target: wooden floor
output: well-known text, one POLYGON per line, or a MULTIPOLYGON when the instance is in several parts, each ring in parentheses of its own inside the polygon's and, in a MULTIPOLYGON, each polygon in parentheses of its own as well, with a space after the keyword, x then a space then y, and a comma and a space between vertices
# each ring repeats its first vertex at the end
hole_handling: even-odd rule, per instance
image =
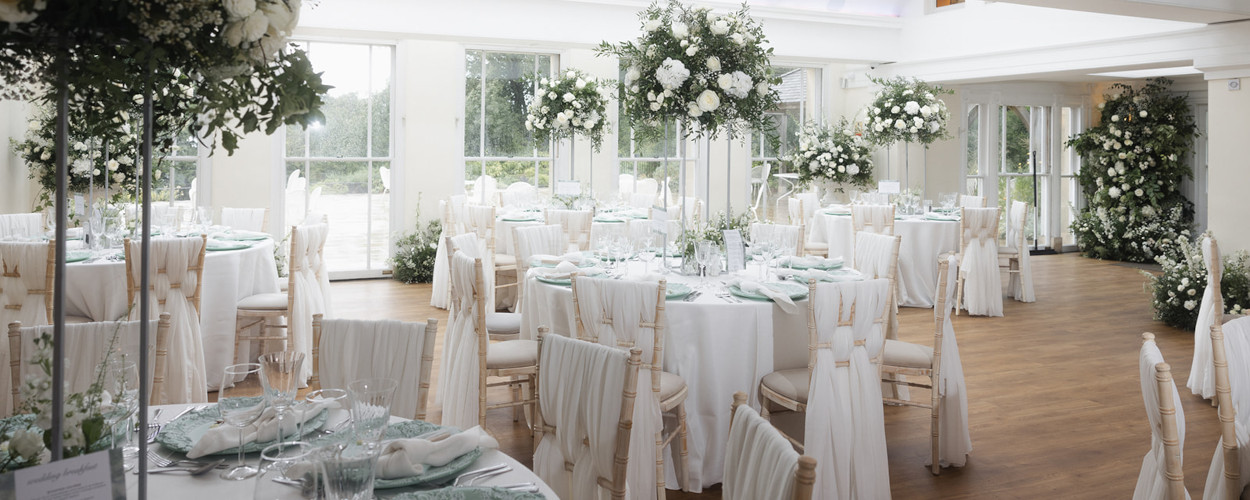
MULTIPOLYGON (((1219 436, 1216 409, 1185 389, 1192 355, 1193 333, 1169 328, 1153 320, 1144 277, 1137 268, 1067 254, 1032 258, 1038 302, 1028 305, 1005 299, 1005 318, 959 317, 954 318, 967 384, 972 451, 966 466, 933 477, 923 465, 929 450, 927 410, 892 406, 884 409, 893 498, 906 499, 939 498, 1131 498, 1143 456, 1150 449, 1150 432, 1141 398, 1137 355, 1142 331, 1153 331, 1180 387, 1186 420, 1184 482, 1194 498, 1201 498, 1207 471, 1219 436)), ((430 286, 377 280, 333 283, 335 315, 348 318, 439 319, 440 333, 446 330, 447 312, 429 307, 430 286)), ((487 426, 500 437, 503 451, 529 465, 533 449, 524 426, 512 423, 510 411, 493 411, 487 426)), ((931 343, 932 309, 902 308, 901 337, 908 341, 931 343)), ((669 498, 719 498, 717 486, 699 495, 670 492, 669 498)), ((438 422, 439 412, 431 398, 431 419, 438 422)), ((441 357, 442 337, 435 349, 441 357)))

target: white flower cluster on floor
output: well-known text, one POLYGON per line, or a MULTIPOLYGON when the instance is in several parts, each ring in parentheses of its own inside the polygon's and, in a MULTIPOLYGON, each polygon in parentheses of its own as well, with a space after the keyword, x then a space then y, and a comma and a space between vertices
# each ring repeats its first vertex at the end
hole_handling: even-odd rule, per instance
MULTIPOLYGON (((1155 259, 1161 267, 1162 273, 1142 272, 1148 279, 1156 318, 1171 326, 1192 330, 1196 323, 1207 282, 1207 271, 1201 248, 1202 235, 1191 242, 1187 231, 1175 239, 1159 242, 1167 251, 1155 259)), ((1243 251, 1223 258, 1221 280, 1221 292, 1226 314, 1244 314, 1250 305, 1250 255, 1243 251)))
POLYGON ((945 127, 949 119, 949 111, 938 95, 948 92, 919 80, 898 77, 890 80, 872 80, 882 86, 872 103, 868 105, 868 138, 877 145, 888 146, 898 142, 918 142, 927 145, 936 140, 948 138, 945 127))
POLYGON ((569 69, 552 78, 542 78, 529 105, 525 125, 526 129, 533 132, 536 140, 544 143, 550 140, 558 140, 580 135, 590 139, 594 148, 598 150, 606 133, 610 131, 607 113, 611 87, 615 82, 610 80, 602 81, 576 69, 569 69))

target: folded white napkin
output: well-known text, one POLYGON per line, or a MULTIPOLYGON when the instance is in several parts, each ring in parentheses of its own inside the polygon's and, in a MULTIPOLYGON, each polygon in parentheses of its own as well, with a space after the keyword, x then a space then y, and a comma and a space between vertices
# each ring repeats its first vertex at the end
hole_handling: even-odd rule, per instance
POLYGON ((777 291, 772 288, 751 280, 739 279, 735 279, 730 283, 738 286, 743 292, 750 293, 754 293, 766 296, 779 306, 785 313, 794 313, 798 311, 798 308, 793 301, 787 294, 777 291))
POLYGON ((568 279, 572 274, 587 275, 594 275, 598 274, 602 271, 596 267, 580 268, 576 265, 568 261, 564 261, 551 268, 531 268, 529 273, 550 279, 568 279))
POLYGON ((793 256, 787 258, 786 265, 790 266, 809 267, 836 267, 843 264, 843 258, 839 256, 831 258, 827 258, 818 256, 793 256))
POLYGON ((801 270, 782 267, 776 270, 776 275, 783 277, 793 277, 805 283, 811 279, 815 279, 825 281, 833 281, 832 275, 825 271, 817 269, 801 270))
POLYGON ((395 479, 419 475, 424 473, 426 467, 436 467, 444 465, 476 448, 493 449, 498 448, 498 442, 478 426, 472 428, 441 440, 433 441, 421 438, 408 438, 385 442, 375 468, 376 477, 380 479, 395 479))
MULTIPOLYGON (((187 457, 193 459, 240 446, 240 433, 238 428, 230 425, 222 424, 211 428, 206 432, 187 454, 187 457)), ((276 410, 272 407, 267 407, 256 421, 243 429, 243 443, 272 441, 276 439, 278 426, 276 410)), ((301 417, 298 411, 288 410, 282 421, 283 435, 292 435, 297 429, 297 420, 301 417)), ((315 404, 302 414, 306 420, 313 419, 324 410, 339 407, 337 402, 330 401, 315 404)))
POLYGON ((644 274, 627 276, 626 280, 630 281, 647 282, 658 282, 666 277, 662 275, 657 273, 648 273, 644 274))
POLYGON ((536 254, 531 257, 545 264, 558 264, 562 262, 567 262, 575 264, 580 264, 586 257, 580 252, 571 252, 558 256, 546 254, 536 254))

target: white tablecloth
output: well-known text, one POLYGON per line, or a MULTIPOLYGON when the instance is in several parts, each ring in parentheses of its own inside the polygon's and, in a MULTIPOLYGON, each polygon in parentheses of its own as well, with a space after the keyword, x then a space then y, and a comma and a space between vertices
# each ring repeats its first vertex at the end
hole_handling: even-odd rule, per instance
MULTIPOLYGON (((206 251, 201 292, 201 332, 206 360, 207 380, 210 390, 214 390, 219 386, 224 368, 233 363, 236 313, 238 300, 254 294, 279 292, 274 256, 274 241, 266 239, 257 242, 250 248, 232 251, 206 251)), ((110 321, 122 317, 128 310, 126 286, 125 263, 121 261, 102 260, 90 263, 74 263, 66 265, 66 302, 67 314, 85 316, 97 321, 110 321)))
MULTIPOLYGON (((496 221, 496 254, 514 255, 515 251, 513 240, 513 229, 519 227, 542 225, 546 223, 540 217, 539 220, 529 221, 506 221, 501 219, 496 221)), ((592 222, 592 238, 598 238, 602 235, 609 234, 616 236, 628 236, 629 218, 625 218, 623 222, 592 222)))
MULTIPOLYGON (((926 219, 922 216, 895 219, 895 234, 902 236, 899 255, 899 272, 903 285, 901 305, 912 307, 934 307, 933 294, 937 284, 938 258, 942 253, 958 251, 960 222, 956 221, 939 221, 926 219)), ((831 215, 818 211, 814 217, 810 237, 810 241, 829 243, 829 257, 842 256, 848 260, 852 258, 854 245, 851 219, 850 215, 831 215)))
MULTIPOLYGON (((720 284, 727 276, 701 281, 710 286, 693 302, 671 300, 666 303, 667 322, 663 366, 664 370, 681 376, 688 384, 688 394, 686 402, 691 487, 696 491, 722 481, 725 438, 729 433, 730 414, 728 410, 734 391, 750 394, 749 403, 758 408, 757 391, 760 379, 775 369, 806 367, 807 361, 806 300, 798 301, 799 311, 789 315, 770 302, 727 302, 715 295, 724 288, 720 284)), ((570 288, 539 283, 531 276, 526 281, 522 337, 535 338, 538 326, 548 326, 554 334, 567 335, 576 331, 570 288)), ((668 488, 676 488, 678 484, 673 468, 676 458, 670 454, 665 459, 668 488)), ((670 274, 667 281, 698 285, 701 279, 670 274)), ((631 273, 640 275, 642 263, 630 262, 631 273)), ((758 268, 751 267, 745 276, 758 278, 758 268)), ((658 265, 651 263, 653 272, 658 265)))
MULTIPOLYGON (((220 479, 216 470, 197 476, 189 476, 185 474, 149 474, 148 479, 148 498, 155 500, 175 498, 179 500, 202 500, 247 499, 254 498, 255 479, 232 481, 220 479)), ((557 496, 540 478, 519 462, 498 450, 485 450, 479 459, 466 470, 473 470, 505 462, 512 467, 512 471, 481 481, 481 486, 503 485, 534 482, 546 498, 557 500, 557 496)), ((138 488, 137 475, 126 473, 127 498, 138 499, 138 488)), ((181 412, 187 405, 162 405, 162 423, 181 412)), ((346 411, 333 410, 325 426, 332 428, 348 416, 346 411)), ((397 494, 409 490, 400 488, 392 490, 377 490, 378 498, 388 498, 391 492, 397 494)), ((303 500, 296 488, 291 488, 290 500, 303 500)), ((259 460, 259 454, 249 454, 248 459, 254 466, 259 460)), ((391 423, 406 420, 392 416, 391 423)), ((170 455, 169 451, 161 450, 162 455, 170 455)), ((226 460, 233 461, 235 456, 230 455, 226 460)))

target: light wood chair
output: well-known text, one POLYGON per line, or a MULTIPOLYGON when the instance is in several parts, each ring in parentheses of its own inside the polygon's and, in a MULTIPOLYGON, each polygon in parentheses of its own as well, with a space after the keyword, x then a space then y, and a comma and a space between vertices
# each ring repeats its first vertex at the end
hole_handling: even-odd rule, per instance
POLYGON ((808 215, 809 211, 802 198, 794 197, 790 197, 787 202, 790 221, 792 225, 796 224, 800 226, 802 237, 802 251, 799 255, 807 255, 828 256, 829 244, 826 242, 814 242, 809 240, 810 236, 809 229, 808 215))
POLYGON ((1210 399, 1212 407, 1219 405, 1215 396, 1215 384, 1211 353, 1209 348, 1211 325, 1224 323, 1224 301, 1222 295, 1222 259, 1217 240, 1213 235, 1207 234, 1201 241, 1204 265, 1207 271, 1207 286, 1203 293, 1194 329, 1194 350, 1187 385, 1195 395, 1210 399))
POLYGON ((591 232, 593 224, 593 211, 587 210, 577 210, 549 209, 545 212, 545 224, 550 225, 560 225, 563 229, 570 247, 575 246, 578 250, 585 251, 590 249, 591 239, 591 232))
MULTIPOLYGON (((493 206, 469 205, 465 208, 468 219, 465 223, 465 230, 476 234, 479 239, 485 243, 487 253, 484 257, 489 259, 487 269, 493 268, 495 276, 511 276, 515 278, 513 282, 519 282, 520 277, 517 273, 517 262, 515 256, 504 253, 499 253, 497 247, 497 208, 493 206)), ((500 284, 496 282, 495 289, 517 286, 513 283, 500 284)), ((493 303, 491 310, 494 310, 493 303)))
MULTIPOLYGON (((1189 496, 1184 486, 1181 443, 1183 438, 1178 429, 1184 426, 1183 410, 1176 407, 1174 398, 1176 391, 1169 366, 1163 359, 1154 343, 1154 335, 1150 333, 1142 333, 1141 363, 1142 389, 1146 410, 1157 415, 1151 415, 1152 441, 1157 438, 1162 442, 1164 457, 1165 469, 1161 471, 1142 471, 1149 476, 1145 478, 1147 484, 1143 484, 1140 476, 1134 498, 1164 498, 1171 500, 1187 500, 1189 496), (1162 475, 1166 483, 1163 497, 1148 495, 1159 491, 1142 491, 1143 486, 1150 490, 1156 485, 1157 475, 1162 475), (1152 401, 1156 396, 1158 401, 1152 401), (1178 416, 1178 410, 1183 411, 1178 416)), ((1156 463, 1153 449, 1147 455, 1152 469, 1156 463)))
MULTIPOLYGON (((622 500, 626 498, 627 471, 629 460, 629 445, 632 433, 634 408, 637 391, 638 374, 641 363, 641 349, 631 348, 625 364, 624 381, 613 453, 613 463, 610 477, 599 476, 595 479, 599 486, 608 489, 612 500, 622 500)), ((559 415, 555 410, 556 403, 549 391, 541 391, 535 383, 536 397, 539 401, 535 408, 535 443, 540 442, 546 434, 551 434, 558 439, 566 429, 561 425, 550 425, 543 414, 546 407, 548 416, 559 415)), ((564 389, 566 385, 560 382, 586 379, 599 373, 605 367, 581 365, 575 368, 566 366, 560 372, 567 375, 556 380, 555 386, 564 389)), ((565 390, 560 399, 573 400, 579 409, 596 403, 606 395, 579 393, 565 390)), ((549 356, 539 360, 540 368, 535 374, 536 380, 544 373, 554 372, 557 361, 552 361, 549 356)), ((604 347, 574 339, 552 336, 552 341, 557 343, 572 342, 583 344, 582 349, 595 349, 604 347)), ((583 439, 591 448, 591 455, 595 456, 595 443, 588 439, 583 439)), ((566 459, 564 468, 570 472, 574 465, 566 459)), ((546 328, 539 327, 540 343, 546 328)), ((551 478, 544 478, 545 481, 551 482, 551 478)), ((536 450, 540 448, 536 443, 536 450)))
POLYGON ((1000 268, 1005 269, 1009 276, 1009 289, 1016 300, 1024 302, 1035 302, 1032 277, 1029 262, 1029 251, 1027 246, 1026 223, 1029 211, 1029 206, 1026 202, 1014 201, 1008 212, 1006 245, 999 247, 998 254, 1000 268))
MULTIPOLYGON (((1222 324, 1217 322, 1211 326, 1210 335, 1216 385, 1216 400, 1218 404, 1218 417, 1220 422, 1223 465, 1222 486, 1225 500, 1235 500, 1242 497, 1243 484, 1240 472, 1240 451, 1236 428, 1237 411, 1232 398, 1225 338, 1222 324)), ((1208 476, 1206 491, 1208 498, 1216 498, 1216 485, 1212 483, 1212 478, 1218 477, 1213 470, 1208 476)), ((1169 473, 1172 466, 1169 462, 1169 473)), ((1178 459, 1181 453, 1177 451, 1178 459)), ((1183 486, 1183 476, 1180 480, 1183 486)))
MULTIPOLYGON (((0 324, 17 321, 21 321, 30 326, 51 324, 53 315, 53 293, 55 273, 55 240, 46 242, 0 242, 0 316, 0 324), (40 301, 43 307, 36 311, 26 310, 28 302, 34 308, 40 301)), ((73 324, 90 322, 91 318, 67 315, 66 324, 73 324)))
POLYGON ((895 205, 866 205, 858 204, 851 206, 852 230, 853 235, 863 232, 891 235, 895 235, 895 205))
POLYGON ((888 279, 890 283, 891 294, 890 303, 887 307, 888 318, 885 335, 887 339, 897 339, 898 324, 897 315, 900 298, 899 293, 898 263, 901 244, 901 235, 893 235, 862 232, 856 234, 856 244, 854 254, 854 268, 869 278, 879 278, 888 279))
MULTIPOLYGON (((519 340, 522 317, 520 313, 494 311, 493 307, 487 310, 485 326, 490 340, 495 341, 519 340)), ((448 269, 451 270, 451 263, 455 252, 464 250, 471 256, 480 257, 456 245, 454 236, 444 237, 444 244, 448 258, 448 269)), ((518 308, 520 301, 520 281, 514 284, 508 284, 496 287, 496 289, 503 287, 518 286, 518 308)), ((454 280, 449 280, 448 285, 449 295, 454 297, 454 280)), ((487 298, 487 304, 492 306, 491 301, 487 298)), ((518 277, 523 278, 523 274, 518 272, 518 277)))
POLYGON ((430 318, 425 324, 387 320, 369 320, 323 319, 323 315, 315 314, 312 321, 312 356, 313 370, 308 389, 327 387, 322 382, 323 368, 320 355, 322 342, 332 343, 329 352, 338 352, 337 346, 355 344, 358 349, 372 349, 368 357, 373 363, 350 363, 346 366, 328 369, 328 375, 334 379, 329 382, 328 387, 345 389, 350 381, 368 378, 389 378, 399 382, 400 391, 411 391, 413 384, 417 387, 415 401, 397 393, 391 414, 425 420, 434 358, 433 353, 438 331, 438 320, 430 318), (420 344, 418 370, 411 370, 411 350, 401 348, 410 345, 412 341, 420 344), (327 339, 324 335, 327 323, 333 336, 340 337, 327 339))
POLYGON ((960 194, 958 205, 961 208, 986 208, 988 200, 985 196, 966 195, 960 194))
MULTIPOLYGON (((532 256, 542 254, 560 256, 567 252, 567 243, 561 225, 544 225, 542 226, 522 226, 514 227, 512 240, 517 264, 517 290, 516 311, 521 312, 524 288, 522 284, 530 267, 532 256)), ((519 335, 519 317, 518 315, 517 331, 519 335)))
MULTIPOLYGON (((201 234, 202 243, 198 254, 186 269, 196 275, 194 292, 187 297, 195 309, 197 323, 200 318, 202 293, 203 273, 207 236, 201 234)), ((127 304, 134 304, 137 297, 141 290, 136 269, 138 265, 139 256, 134 254, 135 249, 132 248, 131 241, 128 237, 124 242, 124 252, 127 283, 127 304)), ((170 279, 172 288, 181 288, 182 279, 175 277, 170 279)), ((149 290, 155 289, 154 277, 149 280, 149 290)), ((167 274, 165 269, 157 267, 155 274, 167 274)), ((166 301, 159 298, 159 304, 163 305, 166 301)))
MULTIPOLYGON (((239 361, 240 345, 246 342, 249 346, 258 342, 277 342, 281 346, 279 350, 290 350, 291 313, 297 294, 295 282, 296 272, 292 269, 288 271, 286 292, 264 293, 245 297, 238 302, 236 311, 236 327, 232 360, 239 361), (254 328, 259 329, 256 335, 247 335, 254 328), (266 334, 268 330, 276 330, 276 333, 266 334)), ((290 235, 289 262, 295 263, 301 260, 294 257, 298 247, 296 239, 302 237, 302 226, 292 226, 290 235)))
POLYGON ((577 339, 628 349, 639 347, 640 340, 647 336, 646 330, 650 330, 652 353, 642 367, 650 371, 651 389, 659 404, 661 415, 666 413, 675 416, 678 428, 667 436, 663 435, 662 420, 660 440, 656 442, 657 492, 658 498, 665 498, 665 482, 663 450, 676 440, 676 450, 680 461, 678 470, 680 486, 684 490, 688 485, 689 460, 687 419, 684 403, 688 394, 688 384, 679 376, 662 370, 665 324, 666 280, 661 280, 655 286, 656 307, 652 310, 641 311, 641 316, 629 316, 622 318, 612 318, 606 310, 602 313, 584 314, 579 292, 590 286, 593 291, 620 285, 629 286, 633 284, 613 280, 588 277, 579 278, 575 273, 570 277, 577 339), (626 322, 626 330, 632 331, 632 337, 610 339, 598 337, 596 328, 588 328, 584 316, 595 316, 591 321, 619 326, 618 322, 626 322))
MULTIPOLYGON (((725 482, 738 479, 730 476, 730 464, 734 463, 742 456, 756 456, 766 451, 759 441, 735 442, 734 421, 741 417, 745 421, 760 419, 759 425, 771 425, 746 404, 748 396, 742 392, 734 392, 731 410, 729 444, 725 459, 726 465, 725 482), (746 414, 739 418, 740 411, 746 414)), ((796 456, 791 500, 810 500, 813 495, 815 476, 816 460, 809 456, 796 456)), ((737 492, 727 485, 722 485, 723 498, 727 500, 748 500, 752 498, 745 492, 737 492)), ((777 482, 766 474, 769 470, 758 469, 753 471, 757 476, 749 483, 757 484, 767 482, 777 482)), ((784 440, 785 436, 773 429, 774 433, 784 440)))
POLYGON ((43 213, 23 213, 19 214, 0 214, 0 239, 5 239, 13 237, 28 237, 40 235, 43 231, 43 227, 42 223, 43 217, 43 213))
MULTIPOLYGON (((122 344, 126 339, 114 338, 115 335, 137 341, 139 325, 138 321, 128 322, 103 322, 66 325, 65 335, 72 337, 65 355, 67 359, 75 361, 67 364, 66 380, 71 392, 84 392, 95 379, 98 368, 109 354, 107 349, 111 346, 115 354, 122 352, 122 344), (75 347, 85 348, 87 352, 78 351, 75 347), (77 373, 90 369, 90 373, 77 373)), ((23 327, 20 322, 8 323, 8 342, 11 388, 12 412, 19 413, 23 402, 21 394, 23 365, 28 370, 37 369, 29 364, 29 353, 24 355, 24 346, 31 344, 36 336, 43 332, 50 332, 51 325, 23 327)), ((149 348, 154 352, 150 382, 149 405, 166 404, 162 396, 166 383, 169 345, 170 313, 162 313, 156 323, 155 343, 149 348)), ((137 357, 137 352, 126 353, 137 357)))
MULTIPOLYGON (((971 208, 961 207, 959 251, 956 255, 959 261, 959 272, 956 290, 956 299, 955 314, 959 315, 964 306, 964 289, 969 269, 977 264, 965 262, 969 246, 975 243, 980 245, 984 242, 993 242, 996 248, 999 222, 998 208, 971 208), (980 225, 973 218, 981 221, 980 225)), ((987 255, 983 258, 996 258, 996 249, 993 256, 987 255)))

